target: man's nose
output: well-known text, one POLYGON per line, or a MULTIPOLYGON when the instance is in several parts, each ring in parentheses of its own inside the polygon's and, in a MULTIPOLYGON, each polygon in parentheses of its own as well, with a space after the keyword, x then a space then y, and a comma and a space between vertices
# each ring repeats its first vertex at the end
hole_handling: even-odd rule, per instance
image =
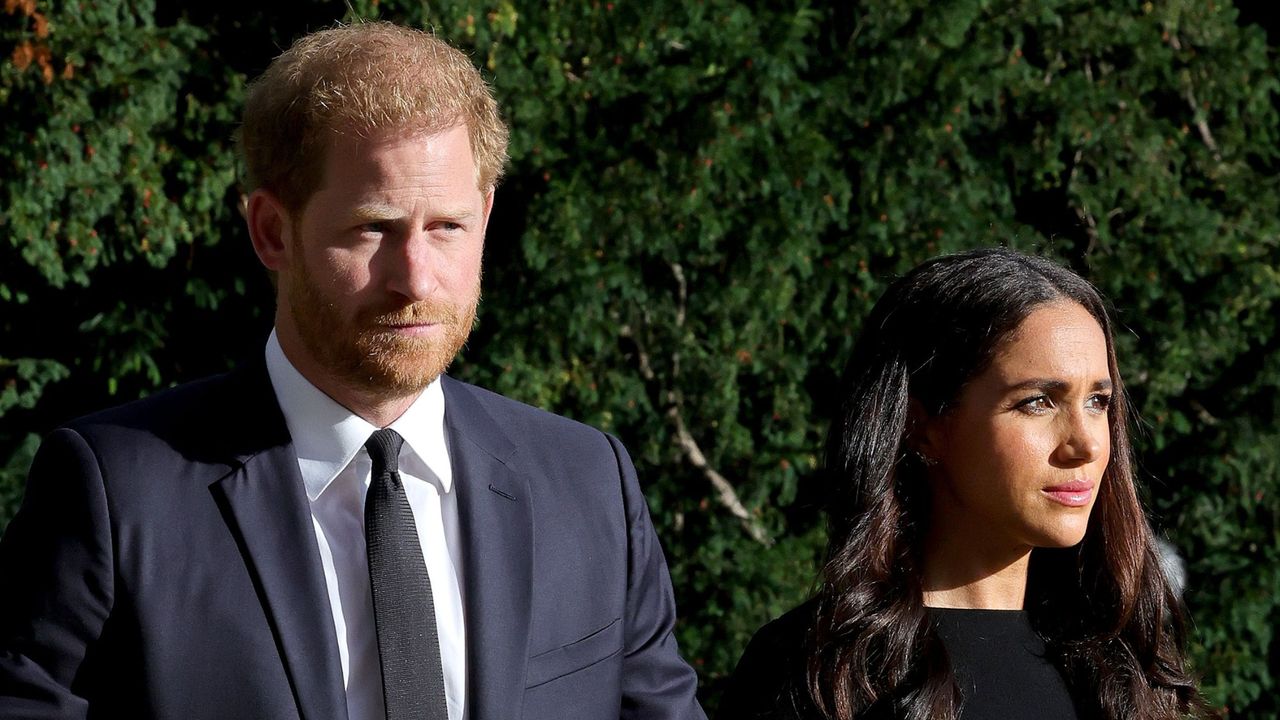
POLYGON ((385 260, 388 266, 384 268, 387 289, 411 302, 417 302, 431 297, 437 288, 438 259, 426 231, 416 229, 386 250, 391 250, 385 260))

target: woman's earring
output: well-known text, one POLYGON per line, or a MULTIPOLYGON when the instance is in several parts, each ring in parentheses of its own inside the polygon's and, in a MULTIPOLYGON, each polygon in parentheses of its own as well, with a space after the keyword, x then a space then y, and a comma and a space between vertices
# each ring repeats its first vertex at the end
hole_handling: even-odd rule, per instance
POLYGON ((919 450, 915 450, 913 451, 919 460, 924 466, 929 467, 935 466, 938 462, 936 459, 919 450))

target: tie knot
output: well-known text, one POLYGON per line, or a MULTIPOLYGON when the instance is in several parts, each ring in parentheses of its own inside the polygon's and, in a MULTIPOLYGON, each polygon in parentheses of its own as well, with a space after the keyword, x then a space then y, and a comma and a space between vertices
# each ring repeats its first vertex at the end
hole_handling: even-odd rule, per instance
POLYGON ((374 432, 365 444, 366 449, 372 462, 372 474, 376 477, 389 472, 398 472, 398 456, 405 440, 397 433, 387 427, 374 432))

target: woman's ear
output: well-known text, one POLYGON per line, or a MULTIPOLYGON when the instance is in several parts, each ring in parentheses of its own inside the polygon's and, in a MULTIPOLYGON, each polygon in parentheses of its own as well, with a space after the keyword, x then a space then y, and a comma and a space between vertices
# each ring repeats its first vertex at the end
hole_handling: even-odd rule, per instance
POLYGON ((908 441, 910 450, 917 455, 926 466, 936 464, 941 455, 944 432, 942 417, 930 415, 921 402, 915 398, 910 398, 908 410, 908 441))

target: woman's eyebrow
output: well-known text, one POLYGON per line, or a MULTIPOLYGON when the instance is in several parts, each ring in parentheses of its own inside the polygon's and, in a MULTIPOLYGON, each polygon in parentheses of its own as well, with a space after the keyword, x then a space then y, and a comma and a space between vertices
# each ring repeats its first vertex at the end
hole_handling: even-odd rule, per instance
MULTIPOLYGON (((1068 389, 1070 384, 1064 380, 1049 378, 1031 378, 1007 386, 1005 390, 1007 392, 1032 389, 1047 393, 1059 393, 1068 389)), ((1100 378, 1093 383, 1090 390, 1095 391, 1112 389, 1113 384, 1110 378, 1100 378)))

